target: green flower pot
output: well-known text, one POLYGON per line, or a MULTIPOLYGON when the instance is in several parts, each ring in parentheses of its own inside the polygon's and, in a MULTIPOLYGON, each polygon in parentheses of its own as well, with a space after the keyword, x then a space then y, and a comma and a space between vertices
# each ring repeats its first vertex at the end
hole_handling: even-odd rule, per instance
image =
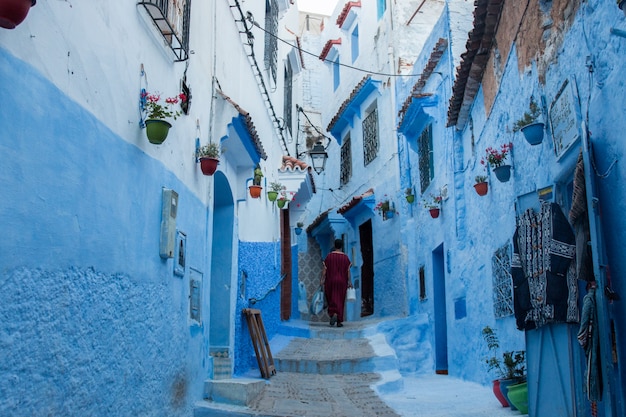
POLYGON ((407 194, 406 199, 409 204, 412 204, 414 202, 415 198, 415 196, 413 195, 408 195, 407 194))
POLYGON ((156 119, 148 119, 145 121, 146 127, 146 134, 148 139, 150 143, 157 144, 162 144, 166 139, 170 129, 172 125, 168 122, 164 120, 156 119))
POLYGON ((516 408, 523 414, 528 414, 528 391, 527 382, 522 382, 522 383, 511 385, 508 388, 507 397, 510 403, 516 408))
POLYGON ((277 202, 277 206, 282 209, 285 205, 286 204, 286 200, 278 200, 277 202))
POLYGON ((279 192, 273 191, 268 191, 267 194, 268 200, 273 202, 274 201, 277 199, 278 193, 279 192))

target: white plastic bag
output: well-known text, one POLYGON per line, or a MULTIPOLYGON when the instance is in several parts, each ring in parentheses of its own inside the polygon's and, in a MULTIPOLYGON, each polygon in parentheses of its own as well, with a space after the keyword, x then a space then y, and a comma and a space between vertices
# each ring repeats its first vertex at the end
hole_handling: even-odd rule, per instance
POLYGON ((356 292, 354 287, 352 287, 347 289, 346 300, 347 301, 356 301, 356 292))
POLYGON ((318 315, 319 314, 323 311, 324 307, 324 295, 323 288, 320 286, 319 288, 314 294, 312 298, 310 309, 310 313, 314 315, 318 315))
POLYGON ((298 307, 298 309, 301 314, 305 314, 308 313, 307 297, 307 293, 306 288, 304 282, 300 281, 299 282, 298 307))

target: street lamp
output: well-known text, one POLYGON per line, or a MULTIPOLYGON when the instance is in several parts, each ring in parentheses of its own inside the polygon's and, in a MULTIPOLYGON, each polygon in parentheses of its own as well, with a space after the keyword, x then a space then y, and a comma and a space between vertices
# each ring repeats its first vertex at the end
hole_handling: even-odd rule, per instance
POLYGON ((328 155, 320 140, 315 145, 312 150, 309 151, 309 155, 311 158, 313 168, 318 175, 324 171, 325 165, 328 155))

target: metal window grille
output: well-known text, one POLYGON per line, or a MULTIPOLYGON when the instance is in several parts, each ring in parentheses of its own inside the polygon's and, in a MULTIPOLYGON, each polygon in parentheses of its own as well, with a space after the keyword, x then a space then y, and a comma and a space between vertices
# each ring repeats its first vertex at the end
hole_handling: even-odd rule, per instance
POLYGON ((495 251, 492 260, 493 299, 494 309, 494 314, 496 318, 500 318, 512 315, 514 313, 513 306, 513 299, 512 278, 510 273, 511 261, 511 245, 508 243, 495 251))
POLYGON ((289 130, 289 134, 293 136, 292 127, 292 91, 293 73, 290 61, 288 59, 286 62, 284 79, 284 107, 283 111, 286 128, 289 130))
POLYGON ((430 184, 434 176, 432 146, 432 125, 429 124, 420 135, 419 140, 419 163, 420 183, 421 191, 423 194, 430 184))
POLYGON ((267 0, 266 3, 265 30, 267 32, 265 36, 265 44, 264 59, 266 68, 269 70, 273 80, 276 84, 277 74, 277 53, 278 45, 277 41, 278 29, 278 8, 276 0, 267 0))
POLYGON ((352 173, 351 145, 351 139, 349 134, 343 139, 343 143, 341 147, 341 153, 340 184, 343 185, 347 184, 351 177, 352 173))
POLYGON ((143 6, 165 39, 175 55, 177 61, 184 61, 188 59, 189 45, 189 34, 190 18, 191 0, 148 0, 146 1, 139 1, 138 4, 143 6))
POLYGON ((379 147, 378 120, 377 108, 375 107, 365 118, 362 125, 363 129, 363 140, 364 162, 365 167, 376 158, 379 147))

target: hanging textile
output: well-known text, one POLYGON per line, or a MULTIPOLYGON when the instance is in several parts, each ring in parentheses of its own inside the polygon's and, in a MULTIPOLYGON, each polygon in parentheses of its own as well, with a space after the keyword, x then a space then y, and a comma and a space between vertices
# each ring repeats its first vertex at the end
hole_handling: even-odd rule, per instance
POLYGON ((582 310, 580 327, 577 336, 579 343, 585 352, 586 358, 585 392, 592 403, 602 400, 602 384, 601 359, 599 337, 597 329, 597 323, 598 317, 595 298, 596 294, 595 282, 593 282, 589 291, 584 297, 582 310))
POLYGON ((576 246, 576 267, 578 279, 584 280, 588 282, 594 280, 591 247, 589 244, 591 238, 587 205, 586 186, 585 181, 582 149, 579 154, 574 174, 573 185, 572 206, 569 213, 569 220, 574 229, 576 246))
POLYGON ((514 310, 518 330, 530 330, 549 323, 566 322, 578 322, 578 308, 577 301, 578 293, 575 263, 575 238, 570 225, 558 204, 543 201, 539 214, 531 209, 526 210, 517 220, 517 226, 513 239, 514 250, 511 269, 514 291, 514 310))

